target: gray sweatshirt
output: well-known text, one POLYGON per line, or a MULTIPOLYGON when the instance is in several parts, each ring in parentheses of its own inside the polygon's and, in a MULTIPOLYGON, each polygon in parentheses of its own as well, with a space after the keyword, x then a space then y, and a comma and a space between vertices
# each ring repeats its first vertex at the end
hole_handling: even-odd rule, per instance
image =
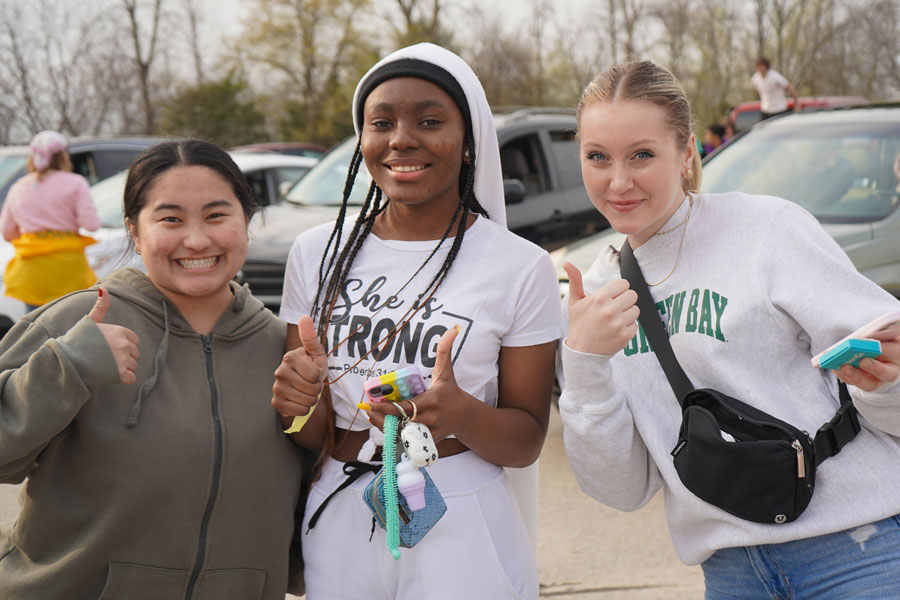
POLYGON ((273 374, 284 352, 285 327, 245 289, 233 284, 234 300, 207 337, 197 334, 142 273, 123 269, 102 280, 112 297, 104 322, 127 326, 141 338, 136 384, 121 385, 112 354, 96 324, 86 316, 97 298, 96 290, 77 291, 26 316, 0 341, 0 482, 17 483, 27 477, 19 519, 0 528, 0 598, 62 600, 96 598, 284 599, 289 573, 289 556, 302 471, 301 452, 282 432, 279 417, 270 404, 273 374))
MULTIPOLYGON (((697 194, 676 269, 665 282, 650 289, 679 362, 695 386, 718 389, 813 434, 832 417, 839 404, 836 379, 832 373, 811 367, 811 357, 877 316, 900 309, 898 301, 855 270, 847 256, 811 215, 796 205, 777 198, 733 194, 697 194)), ((681 418, 679 405, 641 329, 629 345, 611 357, 578 353, 562 343, 561 354, 565 387, 559 402, 567 454, 582 490, 603 503, 622 510, 637 510, 662 488, 670 534, 679 557, 687 564, 699 564, 719 548, 782 542, 844 530, 900 513, 900 397, 900 381, 869 394, 851 386, 851 395, 860 412, 862 432, 837 455, 820 464, 814 498, 798 520, 785 524, 759 524, 739 519, 695 497, 679 482, 670 453, 676 444, 681 418)), ((671 271, 681 238, 681 229, 653 237, 634 252, 647 281, 660 281, 671 271)), ((619 276, 618 258, 609 249, 601 254, 585 276, 586 294, 619 276)), ((686 219, 687 201, 660 230, 665 231, 686 219)))

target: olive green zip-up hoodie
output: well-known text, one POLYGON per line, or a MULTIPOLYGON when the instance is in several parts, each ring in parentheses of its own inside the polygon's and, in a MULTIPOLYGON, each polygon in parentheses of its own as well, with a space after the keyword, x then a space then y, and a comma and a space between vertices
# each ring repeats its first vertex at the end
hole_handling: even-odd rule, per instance
POLYGON ((97 289, 75 292, 26 316, 0 341, 0 483, 19 483, 27 476, 19 520, 0 528, 0 598, 53 600, 102 599, 284 600, 289 576, 289 556, 302 473, 302 453, 282 431, 280 420, 270 403, 275 370, 284 352, 285 327, 247 289, 231 284, 235 298, 208 336, 198 335, 142 273, 125 268, 102 280, 112 299, 104 322, 126 326, 140 337, 136 384, 120 385, 114 358, 96 324, 86 316, 96 301, 97 289))

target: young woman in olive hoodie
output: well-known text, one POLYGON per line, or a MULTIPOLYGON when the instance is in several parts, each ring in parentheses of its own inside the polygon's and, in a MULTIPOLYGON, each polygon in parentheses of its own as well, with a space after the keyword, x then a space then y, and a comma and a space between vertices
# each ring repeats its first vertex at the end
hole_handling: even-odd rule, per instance
POLYGON ((280 421, 269 402, 275 369, 284 351, 285 327, 246 290, 231 281, 245 259, 248 225, 256 206, 245 179, 225 152, 206 142, 188 141, 157 145, 138 158, 130 171, 125 191, 125 219, 148 274, 122 269, 99 283, 102 287, 73 293, 26 316, 0 343, 0 483, 18 483, 27 477, 19 520, 0 528, 0 597, 6 599, 141 598, 192 599, 283 599, 288 587, 290 554, 302 469, 302 452, 283 434, 280 421))

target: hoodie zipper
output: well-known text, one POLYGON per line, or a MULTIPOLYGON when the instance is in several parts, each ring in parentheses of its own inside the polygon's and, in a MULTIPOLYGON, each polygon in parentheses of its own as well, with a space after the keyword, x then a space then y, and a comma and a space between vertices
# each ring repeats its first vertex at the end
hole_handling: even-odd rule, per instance
POLYGON ((190 600, 205 559, 205 555, 209 523, 217 495, 221 476, 222 458, 222 427, 219 415, 218 396, 214 378, 213 370, 211 336, 202 335, 201 338, 203 342, 207 376, 210 390, 211 412, 215 433, 215 452, 213 478, 207 504, 202 521, 195 564, 186 590, 185 599, 190 600))

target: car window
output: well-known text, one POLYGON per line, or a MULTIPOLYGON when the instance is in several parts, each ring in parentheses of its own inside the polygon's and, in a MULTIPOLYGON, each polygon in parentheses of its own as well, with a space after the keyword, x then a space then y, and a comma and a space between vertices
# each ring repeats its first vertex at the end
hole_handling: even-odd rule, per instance
POLYGON ((127 171, 123 171, 91 186, 90 192, 99 216, 104 227, 122 227, 124 222, 123 211, 123 198, 125 185, 127 177, 127 171))
POLYGON ((14 179, 26 165, 28 154, 14 155, 0 157, 0 187, 5 187, 8 183, 12 183, 14 179))
POLYGON ((540 145, 537 136, 532 134, 519 137, 506 142, 500 149, 501 168, 504 179, 517 179, 525 185, 526 195, 538 194, 547 190, 546 179, 545 160, 540 150, 540 145))
POLYGON ((557 166, 562 188, 566 189, 583 185, 579 152, 579 148, 574 129, 550 131, 551 149, 557 166))
POLYGON ((273 184, 277 186, 279 197, 283 195, 310 169, 306 167, 280 167, 272 171, 275 180, 273 184))
POLYGON ((893 124, 854 124, 836 126, 764 128, 754 131, 726 146, 704 165, 701 190, 708 192, 723 192, 739 190, 749 193, 779 196, 800 204, 823 222, 844 223, 875 221, 884 218, 898 207, 898 181, 893 169, 894 162, 900 152, 900 126, 893 124))
POLYGON ((258 170, 260 171, 246 172, 244 174, 257 201, 260 206, 267 206, 270 202, 269 187, 266 178, 266 170, 258 170))
POLYGON ((130 167, 133 161, 141 151, 136 149, 94 150, 92 154, 97 176, 101 179, 103 179, 130 167))
POLYGON ((742 131, 748 129, 760 120, 761 114, 759 110, 745 110, 747 111, 742 111, 737 114, 734 123, 734 127, 735 131, 742 131))
MULTIPOLYGON (((285 197, 287 201, 303 205, 328 205, 337 206, 342 203, 344 189, 348 174, 348 168, 356 147, 356 138, 349 138, 334 148, 310 169, 290 190, 285 197)), ((361 162, 348 203, 352 205, 362 205, 368 192, 369 184, 369 176, 364 164, 361 162)))
POLYGON ((91 185, 95 184, 101 179, 98 175, 96 167, 91 153, 74 153, 70 155, 73 168, 73 172, 81 175, 86 178, 91 185))
POLYGON ((25 174, 26 170, 27 154, 9 155, 0 157, 0 206, 4 201, 9 189, 18 178, 25 174))

